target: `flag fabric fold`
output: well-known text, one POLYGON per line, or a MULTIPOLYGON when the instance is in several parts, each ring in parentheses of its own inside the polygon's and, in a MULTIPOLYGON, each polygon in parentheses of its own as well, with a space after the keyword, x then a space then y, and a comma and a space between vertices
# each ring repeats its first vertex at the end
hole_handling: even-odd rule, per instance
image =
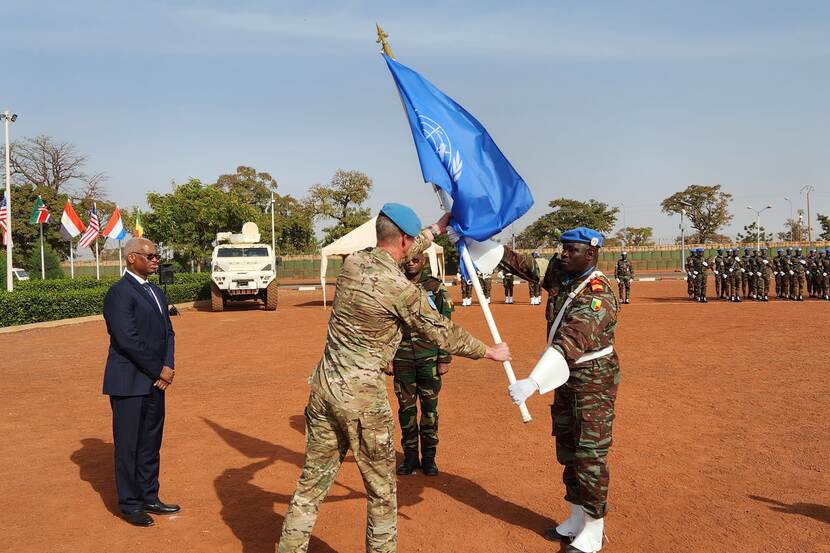
POLYGON ((116 207, 105 228, 102 234, 106 237, 116 240, 121 240, 126 236, 126 232, 124 228, 122 219, 120 214, 120 210, 116 207))
POLYGON ((100 233, 100 229, 96 206, 94 203, 90 213, 90 217, 88 225, 81 237, 78 243, 78 247, 90 247, 94 244, 100 233))
POLYGON ((526 213, 534 203, 528 186, 499 149, 483 125, 461 106, 413 70, 384 55, 385 60, 394 79, 409 121, 424 180, 445 190, 453 199, 452 212, 453 225, 460 235, 478 241, 489 239, 526 213))
POLYGON ((2 231, 2 245, 8 245, 10 238, 10 226, 8 221, 9 217, 9 212, 7 208, 7 201, 5 191, 2 198, 2 202, 0 202, 0 231, 2 231))
POLYGON ((84 231, 86 227, 75 211, 70 200, 67 200, 61 218, 61 225, 60 232, 68 241, 76 237, 84 231))
POLYGON ((41 196, 37 196, 29 221, 30 224, 47 224, 51 219, 51 214, 43 201, 41 196))
POLYGON ((144 233, 144 229, 142 223, 141 216, 141 212, 138 208, 136 215, 135 223, 134 227, 133 236, 139 238, 143 237, 144 233))

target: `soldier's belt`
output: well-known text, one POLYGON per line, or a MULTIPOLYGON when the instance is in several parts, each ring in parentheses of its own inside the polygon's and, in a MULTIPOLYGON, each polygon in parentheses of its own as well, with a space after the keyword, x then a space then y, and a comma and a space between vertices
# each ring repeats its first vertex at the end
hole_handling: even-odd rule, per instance
POLYGON ((575 362, 575 364, 581 364, 611 355, 614 351, 613 346, 609 346, 600 350, 588 353, 578 358, 575 362))

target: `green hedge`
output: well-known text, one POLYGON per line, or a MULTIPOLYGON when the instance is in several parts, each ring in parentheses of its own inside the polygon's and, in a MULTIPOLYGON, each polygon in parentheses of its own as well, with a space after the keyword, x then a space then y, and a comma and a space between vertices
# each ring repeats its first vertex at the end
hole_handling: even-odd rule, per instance
MULTIPOLYGON (((24 282, 11 293, 0 293, 0 327, 10 326, 100 314, 103 310, 103 300, 109 288, 117 279, 110 278, 99 282, 94 279, 66 279, 24 282)), ((179 303, 210 298, 209 275, 204 274, 179 278, 184 275, 176 275, 176 284, 167 287, 167 294, 169 303, 179 303)))

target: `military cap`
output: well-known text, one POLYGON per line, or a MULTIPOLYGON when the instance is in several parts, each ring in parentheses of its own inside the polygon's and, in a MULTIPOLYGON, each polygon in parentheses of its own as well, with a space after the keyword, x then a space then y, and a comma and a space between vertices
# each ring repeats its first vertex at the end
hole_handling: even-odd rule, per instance
POLYGON ((724 250, 722 248, 718 248, 717 251, 719 253, 723 253, 724 250))
POLYGON ((795 251, 801 252, 802 250, 802 248, 801 247, 797 247, 795 251))
POLYGON ((420 233, 422 228, 420 219, 414 211, 410 208, 401 204, 395 203, 385 203, 381 209, 381 213, 387 217, 399 228, 406 234, 412 237, 416 237, 420 233))
POLYGON ((763 252, 768 251, 768 248, 766 247, 761 247, 760 250, 761 251, 763 252))
POLYGON ((780 248, 778 248, 777 251, 777 253, 783 253, 784 250, 780 248))
POLYGON ((536 251, 533 251, 531 255, 532 255, 532 257, 536 258, 540 257, 540 252, 536 251))
POLYGON ((810 253, 816 253, 816 249, 810 249, 810 253))
POLYGON ((584 227, 578 227, 562 233, 559 240, 563 243, 570 242, 584 243, 596 247, 602 247, 603 242, 603 238, 602 234, 592 229, 584 227))
POLYGON ((830 254, 830 248, 826 248, 825 250, 825 254, 826 253, 830 254))
POLYGON ((744 250, 744 252, 746 252, 750 251, 750 248, 749 247, 745 247, 744 250))

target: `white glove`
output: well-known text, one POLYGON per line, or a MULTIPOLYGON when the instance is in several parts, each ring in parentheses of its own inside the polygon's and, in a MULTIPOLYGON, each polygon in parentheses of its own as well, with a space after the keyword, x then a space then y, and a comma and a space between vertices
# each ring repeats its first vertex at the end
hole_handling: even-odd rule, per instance
POLYGON ((449 226, 447 228, 447 235, 450 242, 454 245, 459 241, 460 237, 460 236, 456 230, 453 227, 449 226))
POLYGON ((762 273, 760 272, 756 272, 757 277, 758 276, 762 276, 762 273))
POLYGON ((708 263, 704 261, 703 264, 703 266, 708 267, 708 263))
POLYGON ((824 274, 823 272, 823 276, 825 276, 825 277, 829 274, 825 272, 824 274))
POLYGON ((615 278, 616 282, 619 283, 620 283, 620 279, 619 278, 615 278))
POLYGON ((745 269, 741 268, 741 272, 745 272, 745 269))
POLYGON ((765 264, 768 264, 768 260, 764 259, 766 260, 763 260, 764 265, 765 264))
POLYGON ((731 274, 734 270, 733 269, 729 269, 729 271, 731 274))
POLYGON ((806 265, 806 260, 801 259, 799 262, 804 265, 806 265))
POLYGON ((789 275, 793 275, 795 274, 791 269, 789 272, 789 275))
POLYGON ((693 274, 695 276, 699 275, 698 274, 698 273, 697 271, 693 271, 692 275, 693 274))
POLYGON ((538 391, 539 387, 535 380, 531 378, 528 378, 517 381, 508 387, 508 392, 512 400, 516 405, 520 405, 523 403, 537 391, 538 391))
POLYGON ((775 271, 773 272, 774 276, 776 276, 779 274, 777 273, 779 272, 775 271))

